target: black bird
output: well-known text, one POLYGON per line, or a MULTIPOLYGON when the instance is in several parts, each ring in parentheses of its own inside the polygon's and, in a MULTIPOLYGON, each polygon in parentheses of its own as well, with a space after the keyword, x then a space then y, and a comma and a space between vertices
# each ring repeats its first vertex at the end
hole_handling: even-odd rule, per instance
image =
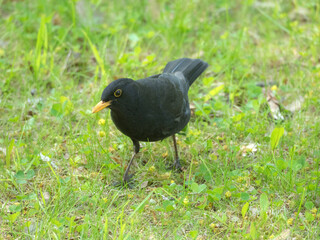
POLYGON ((188 124, 190 117, 190 110, 188 98, 188 89, 201 73, 208 67, 207 63, 199 59, 182 58, 177 60, 169 62, 164 69, 162 74, 155 75, 135 81, 128 78, 124 78, 118 79, 109 84, 104 90, 101 97, 101 101, 93 108, 92 112, 95 113, 105 108, 110 108, 112 120, 118 129, 124 134, 131 138, 134 146, 134 153, 126 169, 123 179, 125 183, 129 181, 129 170, 135 156, 139 151, 140 148, 139 141, 157 141, 172 136, 174 145, 175 155, 174 168, 181 169, 176 143, 175 134, 182 130, 188 124))

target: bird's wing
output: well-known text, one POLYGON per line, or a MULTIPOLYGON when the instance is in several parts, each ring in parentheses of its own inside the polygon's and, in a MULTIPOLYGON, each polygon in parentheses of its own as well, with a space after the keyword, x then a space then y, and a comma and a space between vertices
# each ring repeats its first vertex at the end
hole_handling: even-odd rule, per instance
POLYGON ((182 113, 188 102, 188 85, 184 79, 183 75, 177 76, 174 74, 165 73, 157 76, 154 76, 139 80, 137 81, 141 83, 141 90, 148 102, 145 102, 145 104, 150 105, 145 109, 151 109, 155 111, 167 114, 171 117, 177 117, 182 113))
POLYGON ((173 74, 166 74, 166 73, 159 76, 159 95, 162 95, 161 104, 160 106, 164 112, 166 112, 177 118, 184 114, 184 112, 188 104, 188 87, 184 78, 179 78, 173 74))
POLYGON ((154 135, 160 135, 159 130, 163 136, 169 136, 181 130, 187 123, 190 117, 190 112, 188 100, 188 86, 184 78, 177 77, 175 74, 163 73, 157 78, 149 78, 138 80, 140 87, 140 95, 139 99, 144 102, 140 102, 140 109, 142 109, 146 112, 141 112, 141 116, 144 116, 144 122, 148 125, 148 129, 154 129, 155 133, 154 135))

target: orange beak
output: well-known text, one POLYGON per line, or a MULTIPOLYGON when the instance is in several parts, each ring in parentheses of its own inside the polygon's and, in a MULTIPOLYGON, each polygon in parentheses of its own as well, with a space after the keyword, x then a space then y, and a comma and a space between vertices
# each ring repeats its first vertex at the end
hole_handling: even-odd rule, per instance
POLYGON ((111 100, 107 102, 101 101, 92 109, 92 113, 94 113, 98 112, 107 107, 111 105, 112 100, 111 100))

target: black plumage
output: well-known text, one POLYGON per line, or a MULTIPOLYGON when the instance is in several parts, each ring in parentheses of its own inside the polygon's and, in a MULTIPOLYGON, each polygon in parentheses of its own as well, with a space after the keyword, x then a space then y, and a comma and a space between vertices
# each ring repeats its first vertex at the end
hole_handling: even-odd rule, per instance
POLYGON ((208 67, 207 63, 199 59, 182 58, 168 63, 165 68, 163 73, 135 81, 128 78, 122 78, 114 81, 105 88, 102 94, 100 102, 94 107, 93 112, 97 112, 107 107, 111 109, 111 116, 114 123, 118 129, 132 140, 135 148, 135 152, 129 163, 123 178, 126 183, 129 179, 128 173, 134 157, 139 151, 139 141, 157 141, 172 136, 174 141, 175 153, 175 160, 174 167, 181 168, 176 145, 175 134, 182 130, 186 126, 190 119, 190 110, 188 98, 188 92, 189 88, 202 72, 208 67))

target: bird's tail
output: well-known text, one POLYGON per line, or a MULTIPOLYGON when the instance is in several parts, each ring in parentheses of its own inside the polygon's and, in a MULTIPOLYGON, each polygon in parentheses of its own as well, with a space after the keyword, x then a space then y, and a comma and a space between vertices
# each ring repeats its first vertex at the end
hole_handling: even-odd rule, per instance
POLYGON ((169 62, 164 69, 163 73, 169 73, 182 72, 182 73, 189 84, 190 87, 192 83, 193 83, 208 66, 208 63, 205 62, 199 59, 182 58, 169 62))

